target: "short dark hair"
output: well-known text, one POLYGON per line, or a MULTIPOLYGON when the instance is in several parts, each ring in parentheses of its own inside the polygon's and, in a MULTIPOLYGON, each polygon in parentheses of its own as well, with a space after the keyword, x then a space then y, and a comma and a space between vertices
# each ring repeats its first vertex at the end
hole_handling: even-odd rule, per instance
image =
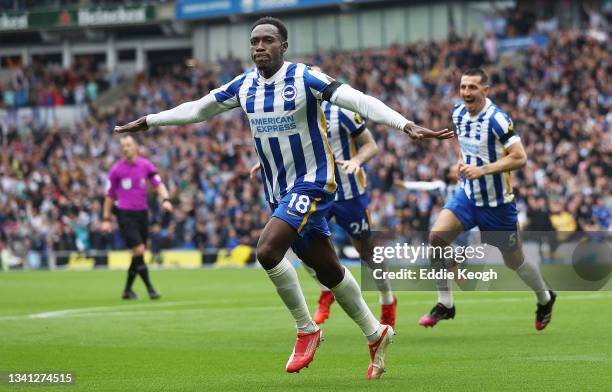
POLYGON ((480 76, 480 83, 484 85, 488 84, 488 76, 486 72, 481 68, 472 68, 470 69, 469 69, 462 74, 465 76, 480 76))
POLYGON ((279 19, 274 17, 267 16, 259 19, 252 25, 251 32, 255 29, 254 28, 260 25, 269 24, 275 26, 278 30, 280 34, 284 41, 287 41, 288 37, 288 32, 286 27, 284 23, 279 19))

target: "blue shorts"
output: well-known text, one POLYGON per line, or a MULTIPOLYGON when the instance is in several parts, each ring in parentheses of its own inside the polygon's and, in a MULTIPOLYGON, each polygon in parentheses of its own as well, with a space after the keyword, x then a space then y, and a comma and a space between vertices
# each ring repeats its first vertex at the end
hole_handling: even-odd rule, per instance
POLYGON ((273 212, 272 216, 287 222, 291 227, 297 231, 299 237, 304 237, 306 233, 313 231, 328 237, 331 235, 326 217, 334 201, 334 194, 326 191, 314 184, 308 183, 301 183, 296 186, 288 193, 283 196, 279 204, 269 203, 273 212))
POLYGON ((371 221, 368 209, 369 199, 368 194, 366 193, 351 199, 334 202, 327 216, 328 221, 334 216, 337 224, 353 239, 358 240, 370 234, 371 221))
POLYGON ((469 199, 462 188, 459 188, 452 199, 445 204, 444 208, 451 210, 461 223, 466 231, 471 229, 477 226, 482 233, 482 241, 497 247, 501 250, 512 250, 520 244, 520 239, 518 235, 518 214, 516 206, 514 202, 508 203, 495 207, 477 207, 469 199))

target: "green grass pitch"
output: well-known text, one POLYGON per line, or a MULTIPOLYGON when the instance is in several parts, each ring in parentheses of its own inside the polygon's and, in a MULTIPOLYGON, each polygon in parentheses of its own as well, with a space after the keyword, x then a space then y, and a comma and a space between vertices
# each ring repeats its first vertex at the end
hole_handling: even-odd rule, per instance
MULTIPOLYGON (((612 389, 612 292, 560 292, 550 327, 540 333, 534 327, 535 298, 528 292, 486 292, 456 293, 457 317, 430 330, 418 326, 416 320, 434 304, 436 294, 424 292, 399 292, 397 335, 390 351, 387 371, 380 381, 367 381, 365 377, 369 357, 365 339, 336 303, 332 308, 332 316, 323 326, 325 338, 311 366, 298 374, 285 374, 284 367, 292 348, 295 332, 290 317, 263 271, 255 269, 227 270, 152 270, 152 278, 163 298, 155 302, 144 298, 145 290, 140 280, 134 286, 142 299, 133 303, 119 300, 125 272, 103 270, 83 272, 20 272, 0 273, 0 371, 73 371, 76 375, 76 384, 62 387, 18 387, 0 386, 0 390, 27 391, 242 391, 251 390, 274 391, 375 390, 386 391, 599 391, 612 389)), ((302 284, 313 312, 318 294, 318 286, 300 269, 302 284)), ((376 293, 368 292, 365 296, 377 316, 380 312, 376 293)))

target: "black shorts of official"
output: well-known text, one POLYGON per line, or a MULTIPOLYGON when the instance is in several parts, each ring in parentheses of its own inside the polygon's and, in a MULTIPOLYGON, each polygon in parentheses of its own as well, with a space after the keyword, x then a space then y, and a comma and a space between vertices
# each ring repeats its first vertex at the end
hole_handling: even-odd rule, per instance
POLYGON ((148 234, 148 212, 145 210, 141 211, 125 210, 117 209, 116 214, 122 238, 128 247, 131 248, 142 244, 146 245, 148 234))

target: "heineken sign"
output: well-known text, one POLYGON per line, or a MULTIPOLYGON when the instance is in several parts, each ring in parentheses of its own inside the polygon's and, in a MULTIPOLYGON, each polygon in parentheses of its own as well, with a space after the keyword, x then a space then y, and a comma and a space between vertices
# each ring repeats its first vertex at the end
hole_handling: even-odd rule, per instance
POLYGON ((116 9, 97 9, 93 10, 87 9, 82 9, 78 11, 78 26, 106 25, 136 23, 142 23, 147 21, 146 7, 134 8, 125 8, 121 7, 116 9))
POLYGON ((107 7, 93 8, 72 8, 55 11, 16 13, 0 13, 0 31, 49 29, 67 27, 104 26, 125 24, 144 23, 155 20, 155 6, 126 6, 111 8, 107 7))

